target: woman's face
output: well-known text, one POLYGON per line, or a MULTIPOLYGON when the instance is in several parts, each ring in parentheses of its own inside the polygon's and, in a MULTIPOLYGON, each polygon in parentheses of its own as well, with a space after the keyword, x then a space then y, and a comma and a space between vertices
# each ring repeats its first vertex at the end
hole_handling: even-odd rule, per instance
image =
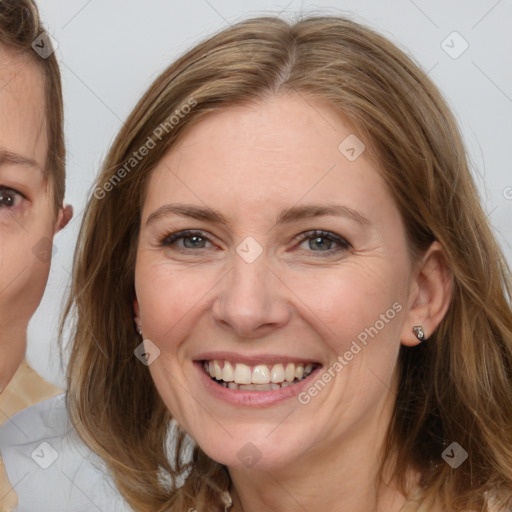
POLYGON ((328 107, 305 101, 297 96, 279 96, 257 105, 226 109, 198 123, 158 165, 150 178, 143 210, 136 266, 136 317, 154 361, 148 366, 160 395, 175 418, 210 457, 229 466, 273 468, 293 463, 300 457, 330 451, 361 431, 380 439, 388 422, 396 392, 395 371, 400 343, 411 301, 412 273, 402 221, 394 201, 363 147, 350 130, 328 107))
POLYGON ((42 297, 49 271, 53 237, 58 222, 62 221, 62 213, 58 218, 55 212, 54 201, 48 181, 43 173, 46 160, 48 142, 45 115, 45 92, 43 76, 30 58, 17 56, 0 47, 0 167, 0 390, 4 388, 16 370, 24 354, 26 326, 42 297))

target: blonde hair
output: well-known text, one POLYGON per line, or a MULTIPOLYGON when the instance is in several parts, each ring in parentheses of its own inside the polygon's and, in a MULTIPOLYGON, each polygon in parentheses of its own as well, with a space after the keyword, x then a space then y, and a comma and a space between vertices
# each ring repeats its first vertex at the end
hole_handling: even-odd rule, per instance
POLYGON ((63 101, 60 69, 54 52, 45 58, 40 57, 32 47, 33 41, 46 31, 41 22, 36 4, 31 0, 0 0, 0 43, 7 48, 21 54, 27 55, 36 66, 42 71, 45 82, 46 98, 45 115, 48 131, 48 150, 45 171, 50 178, 54 194, 54 199, 56 210, 62 207, 65 193, 65 147, 63 121, 63 101))
POLYGON ((188 131, 210 113, 229 106, 253 102, 275 94, 295 94, 329 105, 353 123, 362 139, 371 144, 381 172, 402 214, 412 258, 417 258, 436 239, 443 245, 455 285, 449 311, 429 341, 414 348, 402 347, 399 358, 400 386, 381 462, 394 460, 393 474, 409 497, 407 510, 427 511, 438 505, 445 510, 489 510, 486 498, 491 492, 501 507, 510 502, 512 489, 512 324, 510 272, 482 209, 456 123, 437 88, 410 58, 381 35, 348 19, 333 17, 309 17, 292 24, 273 17, 246 20, 225 30, 193 48, 163 72, 143 96, 114 141, 94 188, 109 193, 93 195, 85 212, 75 256, 72 287, 63 322, 75 314, 72 349, 68 373, 68 403, 72 419, 85 442, 107 462, 122 494, 133 508, 140 511, 224 510, 218 495, 231 485, 227 469, 207 457, 197 446, 191 463, 182 462, 185 433, 178 434, 176 456, 169 461, 165 437, 171 416, 159 396, 148 371, 132 354, 140 341, 133 324, 134 274, 137 238, 145 188, 156 164, 188 131), (454 440, 470 454, 468 460, 454 471, 441 458, 442 451, 454 440), (155 130, 183 105, 193 102, 195 106, 162 136, 155 137, 155 130), (150 139, 155 147, 131 169, 125 163, 150 139), (407 489, 406 476, 411 467, 421 473, 421 486, 407 489), (175 479, 188 475, 182 487, 175 479))

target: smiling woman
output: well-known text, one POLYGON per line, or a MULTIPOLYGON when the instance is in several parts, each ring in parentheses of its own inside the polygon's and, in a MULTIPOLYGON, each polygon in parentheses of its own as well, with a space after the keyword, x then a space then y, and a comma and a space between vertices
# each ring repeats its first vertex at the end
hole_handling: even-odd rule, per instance
POLYGON ((174 63, 154 82, 123 126, 108 155, 95 187, 101 190, 150 138, 152 149, 108 191, 90 199, 84 218, 75 259, 73 284, 67 314, 76 321, 70 365, 68 403, 71 417, 84 441, 106 461, 123 496, 136 511, 258 511, 262 510, 425 511, 500 510, 512 504, 512 314, 510 304, 510 273, 480 205, 455 121, 436 87, 407 56, 375 32, 342 17, 307 18, 292 25, 275 18, 252 19, 235 25, 202 43, 174 63), (192 102, 195 106, 166 133, 154 134, 171 113, 192 102), (186 458, 187 438, 195 443, 191 462, 186 458), (170 425, 178 425, 178 436, 170 438, 170 425))

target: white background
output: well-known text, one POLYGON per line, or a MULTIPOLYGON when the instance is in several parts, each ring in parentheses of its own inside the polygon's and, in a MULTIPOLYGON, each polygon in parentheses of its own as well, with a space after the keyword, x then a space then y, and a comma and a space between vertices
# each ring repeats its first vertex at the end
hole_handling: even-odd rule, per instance
MULTIPOLYGON (((286 18, 308 13, 345 14, 378 30, 411 54, 441 89, 455 113, 463 131, 476 180, 487 212, 508 260, 512 265, 512 58, 512 0, 345 0, 314 2, 294 0, 273 1, 255 0, 189 0, 181 2, 174 0, 38 0, 40 11, 48 30, 59 44, 57 52, 63 74, 68 158, 67 201, 76 208, 73 222, 55 238, 56 252, 45 297, 30 325, 27 357, 31 365, 47 379, 60 386, 64 386, 64 374, 56 341, 56 331, 65 291, 69 283, 73 250, 85 202, 90 193, 92 182, 114 136, 144 90, 169 63, 199 41, 230 24, 250 16, 281 13, 286 18), (469 43, 468 49, 455 60, 446 53, 440 44, 455 30, 469 43)), ((455 38, 453 44, 456 50, 462 42, 455 38)))

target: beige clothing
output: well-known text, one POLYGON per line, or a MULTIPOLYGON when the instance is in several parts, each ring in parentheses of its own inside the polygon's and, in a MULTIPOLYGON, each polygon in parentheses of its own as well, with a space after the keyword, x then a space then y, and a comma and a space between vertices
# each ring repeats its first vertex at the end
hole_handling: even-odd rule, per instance
MULTIPOLYGON (((4 423, 13 415, 29 406, 60 394, 62 391, 44 380, 24 361, 9 384, 0 396, 0 426, 4 423)), ((0 512, 11 512, 17 504, 17 498, 16 494, 7 478, 1 457, 0 458, 0 512)))

